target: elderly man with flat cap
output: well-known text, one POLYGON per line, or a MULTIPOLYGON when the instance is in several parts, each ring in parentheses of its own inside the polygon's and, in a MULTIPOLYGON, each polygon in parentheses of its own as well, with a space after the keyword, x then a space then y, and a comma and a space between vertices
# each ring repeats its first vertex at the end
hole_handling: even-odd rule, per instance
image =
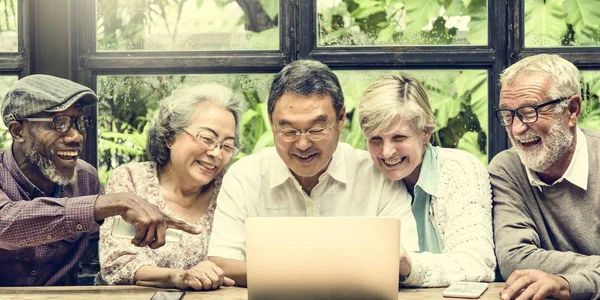
POLYGON ((82 111, 84 107, 96 104, 98 100, 93 91, 86 87, 71 81, 48 75, 31 75, 19 80, 6 95, 2 104, 2 118, 12 137, 11 147, 0 151, 0 271, 0 286, 63 285, 68 283, 67 277, 75 267, 92 239, 97 239, 99 226, 104 218, 119 215, 136 226, 137 233, 132 242, 138 246, 156 248, 165 244, 165 228, 170 227, 197 234, 198 230, 183 222, 171 219, 143 199, 131 193, 104 195, 95 168, 79 159, 91 118, 82 111))

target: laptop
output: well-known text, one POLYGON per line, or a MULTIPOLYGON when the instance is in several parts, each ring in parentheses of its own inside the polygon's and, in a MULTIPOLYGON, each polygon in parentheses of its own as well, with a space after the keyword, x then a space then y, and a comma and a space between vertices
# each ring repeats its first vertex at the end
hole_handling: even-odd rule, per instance
POLYGON ((246 220, 246 247, 248 300, 267 299, 378 299, 385 300, 398 299, 400 240, 400 220, 396 218, 352 217, 257 217, 246 220))

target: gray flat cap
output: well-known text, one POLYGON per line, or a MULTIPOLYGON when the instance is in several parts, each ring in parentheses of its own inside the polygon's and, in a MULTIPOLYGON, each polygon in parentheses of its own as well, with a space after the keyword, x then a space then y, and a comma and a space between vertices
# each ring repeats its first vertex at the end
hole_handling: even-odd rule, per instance
POLYGON ((19 79, 6 95, 2 103, 2 116, 4 124, 8 127, 9 122, 22 119, 37 113, 44 112, 61 112, 71 107, 74 103, 78 103, 83 107, 90 105, 95 105, 98 101, 96 94, 89 88, 69 80, 49 75, 37 74, 19 79))

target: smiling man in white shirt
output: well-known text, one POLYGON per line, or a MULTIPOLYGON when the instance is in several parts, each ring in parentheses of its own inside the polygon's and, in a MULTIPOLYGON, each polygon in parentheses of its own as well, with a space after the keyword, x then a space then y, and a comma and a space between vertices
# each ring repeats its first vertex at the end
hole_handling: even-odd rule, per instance
POLYGON ((275 146, 243 158, 233 165, 226 174, 218 197, 208 255, 210 259, 225 271, 225 275, 235 280, 237 286, 246 286, 245 222, 248 217, 301 216, 345 217, 358 216, 400 217, 402 224, 402 244, 407 251, 418 251, 416 224, 411 212, 411 199, 403 183, 389 181, 377 170, 366 151, 353 149, 350 145, 339 142, 345 114, 344 96, 337 77, 325 64, 310 60, 298 60, 286 66, 276 76, 272 84, 268 101, 269 120, 274 134, 275 146))

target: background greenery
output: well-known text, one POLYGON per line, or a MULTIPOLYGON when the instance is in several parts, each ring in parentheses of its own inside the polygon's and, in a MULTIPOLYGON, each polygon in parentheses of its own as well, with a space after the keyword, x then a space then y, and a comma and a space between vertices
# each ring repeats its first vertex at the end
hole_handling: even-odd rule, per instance
MULTIPOLYGON (((213 50, 224 49, 242 50, 278 48, 278 0, 98 0, 97 33, 99 51, 128 50, 133 51, 187 49, 213 50), (231 16, 227 22, 221 21, 224 15, 231 16), (200 28, 209 28, 210 33, 200 28)), ((274 144, 267 120, 265 103, 273 74, 208 74, 188 75, 167 74, 147 76, 99 76, 97 85, 100 98, 98 121, 99 131, 99 169, 103 182, 114 168, 122 164, 146 159, 144 147, 148 123, 160 100, 169 94, 182 83, 217 82, 231 87, 245 98, 248 107, 242 119, 243 137, 243 149, 238 158, 274 144)), ((318 2, 318 42, 320 46, 397 45, 454 45, 458 44, 487 45, 487 2, 483 0, 331 0, 318 2)), ((437 145, 461 148, 479 157, 482 162, 487 163, 488 125, 488 102, 488 93, 487 70, 407 70, 425 85, 436 115, 437 129, 432 142, 437 145)), ((598 0, 526 0, 525 30, 526 34, 526 46, 591 46, 600 44, 600 14, 596 8, 598 0)), ((365 142, 357 123, 355 106, 365 87, 381 74, 400 70, 361 70, 337 71, 346 97, 347 117, 342 140, 358 148, 365 148, 365 142)), ((580 125, 600 129, 600 71, 583 71, 582 75, 584 107, 580 125)), ((9 81, 0 81, 0 91, 10 85, 9 81)), ((6 135, 0 128, 0 143, 6 135)), ((0 0, 0 10, 4 2, 17 0, 0 0)), ((17 23, 13 15, 10 22, 17 23)), ((0 23, 0 30, 7 28, 0 23)))

